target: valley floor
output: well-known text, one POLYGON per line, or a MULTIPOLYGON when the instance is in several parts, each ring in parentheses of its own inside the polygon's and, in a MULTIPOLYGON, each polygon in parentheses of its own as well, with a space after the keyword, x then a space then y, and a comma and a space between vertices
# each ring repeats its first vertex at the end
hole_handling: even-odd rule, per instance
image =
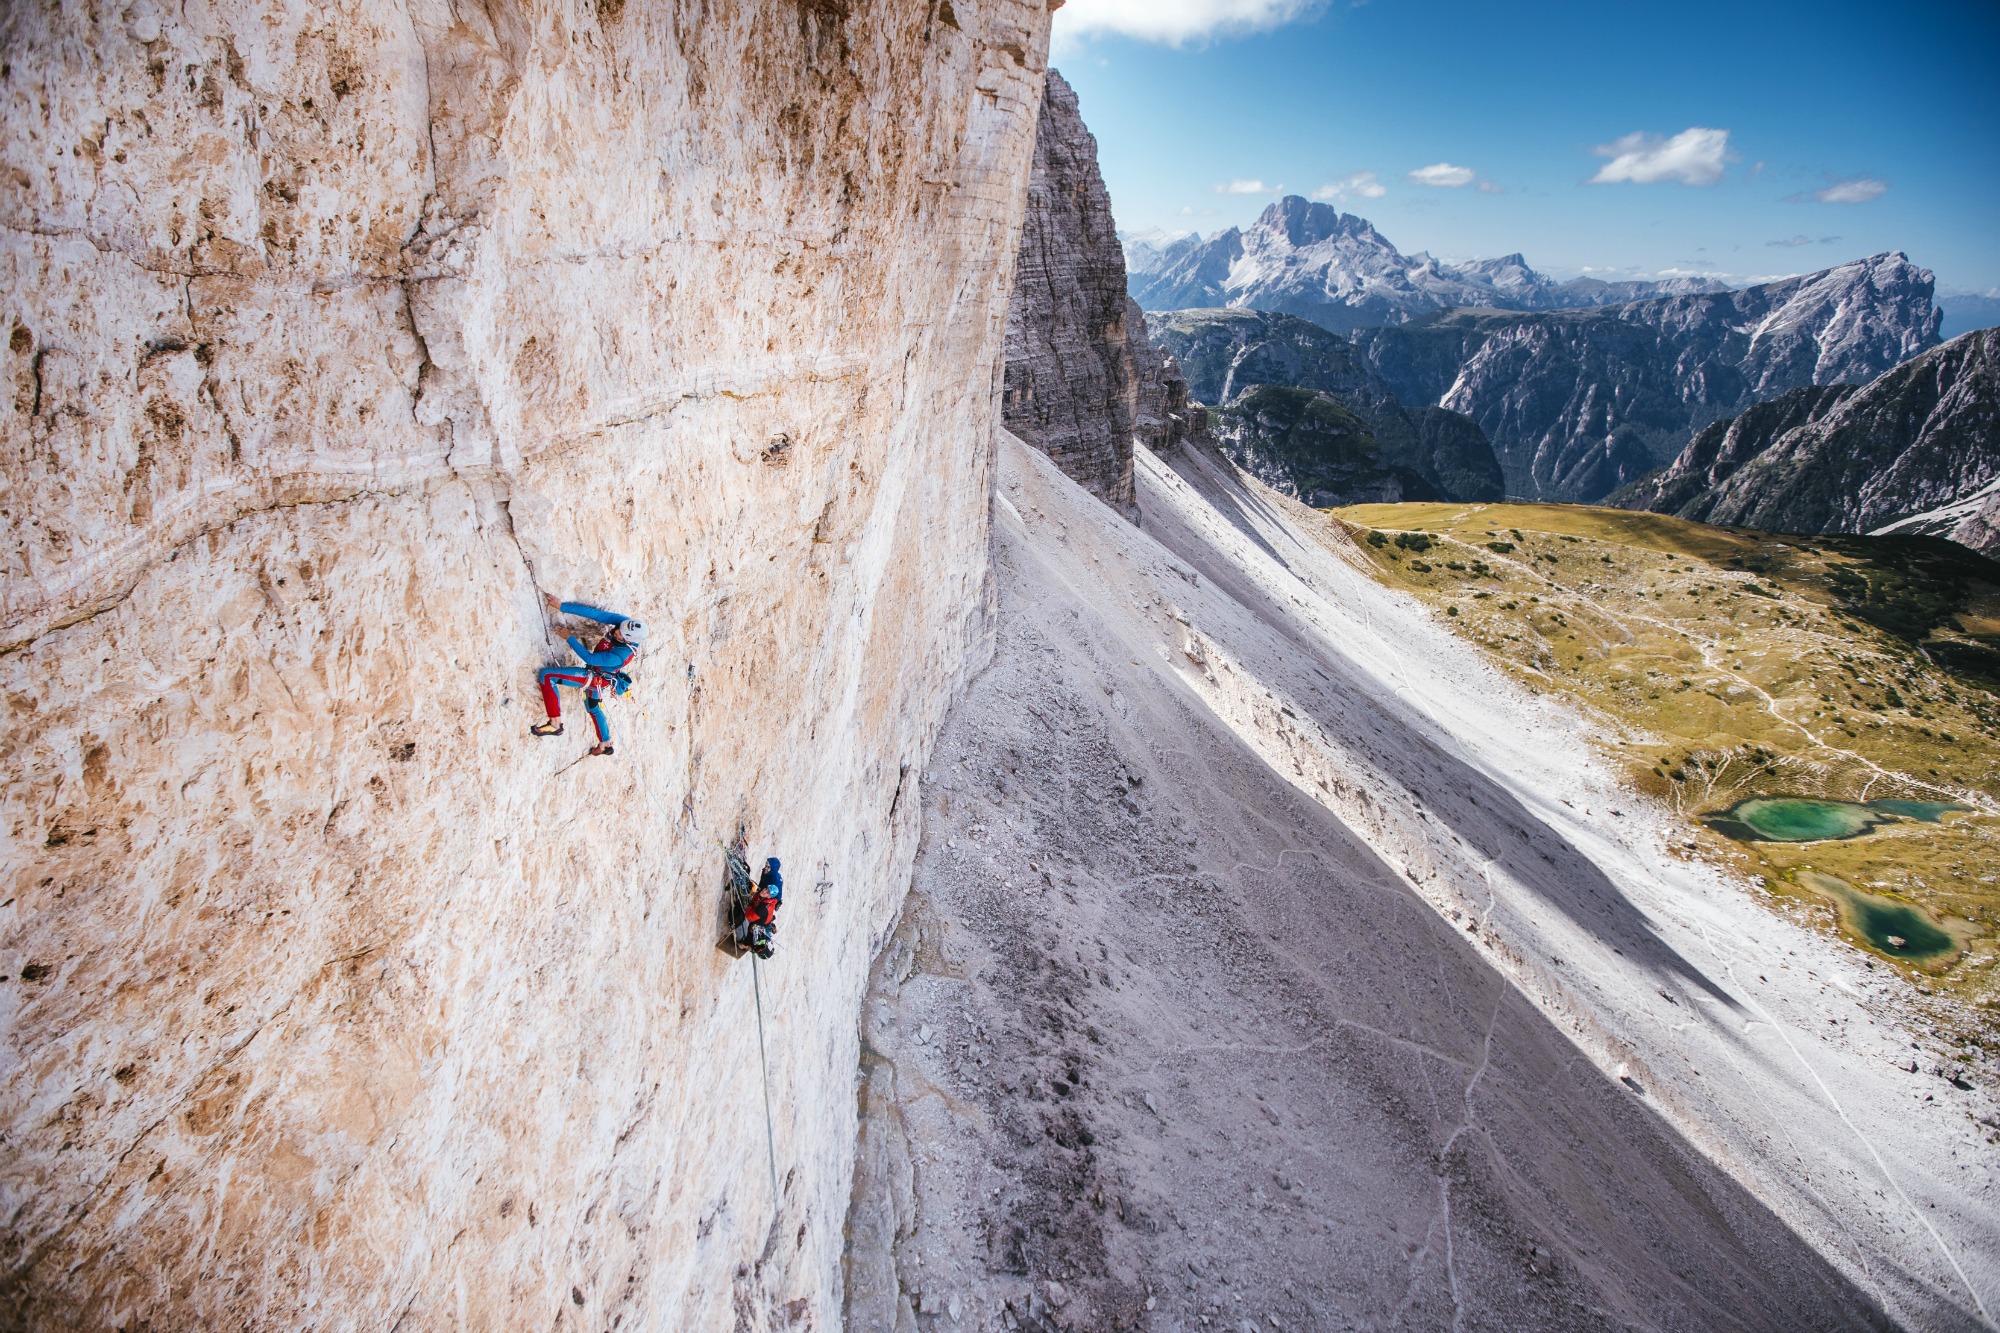
POLYGON ((1417 598, 1527 690, 1569 699, 1612 733, 1603 756, 1631 787, 1674 811, 1700 856, 1783 898, 1787 914, 1816 918, 1904 974, 1915 993, 1943 992, 1931 1008, 1934 1021, 1958 1033, 1961 1060, 1993 1069, 2000 1042, 2000 948, 1989 924, 2000 912, 2000 721, 1993 688, 2000 657, 1983 631, 2000 622, 2000 566, 1951 545, 1849 537, 1783 538, 1649 514, 1577 506, 1412 504, 1335 510, 1380 581, 1417 598), (1747 798, 1794 796, 1840 801, 1942 802, 1944 823, 1906 818, 1854 840, 1740 841, 1715 816, 1747 798), (1861 889, 1886 919, 1932 932, 1933 950, 1916 953, 1891 944, 1897 929, 1861 930, 1851 904, 1861 889))
POLYGON ((1000 610, 994 659, 951 718, 924 785, 926 837, 898 931, 882 951, 864 1022, 863 1121, 847 1262, 848 1326, 858 1329, 1979 1328, 2000 1304, 2000 1154, 1985 1141, 1994 1098, 1934 1076, 1935 1055, 1900 1016, 1894 989, 1846 946, 1797 927, 1672 847, 1673 822, 1617 785, 1575 715, 1508 682, 1413 601, 1371 581, 1333 526, 1198 453, 1139 459, 1144 532, 1127 525, 1024 446, 1003 443, 995 552, 1000 610))

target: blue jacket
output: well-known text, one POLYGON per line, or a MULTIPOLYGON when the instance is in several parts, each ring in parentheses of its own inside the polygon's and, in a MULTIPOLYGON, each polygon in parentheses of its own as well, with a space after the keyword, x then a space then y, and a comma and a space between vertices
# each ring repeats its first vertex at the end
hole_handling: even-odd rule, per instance
MULTIPOLYGON (((631 685, 627 669, 635 652, 631 644, 612 644, 608 638, 601 639, 595 649, 589 648, 576 636, 569 636, 568 643, 581 661, 594 670, 614 679, 618 694, 624 694, 631 685)), ((560 609, 564 614, 578 616, 615 627, 629 617, 581 603, 563 602, 560 609)))

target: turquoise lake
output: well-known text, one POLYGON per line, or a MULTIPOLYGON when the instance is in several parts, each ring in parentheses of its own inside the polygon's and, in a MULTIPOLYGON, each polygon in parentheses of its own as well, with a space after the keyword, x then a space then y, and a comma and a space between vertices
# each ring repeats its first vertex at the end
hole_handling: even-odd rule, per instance
POLYGON ((1838 877, 1804 870, 1797 876, 1801 883, 1835 901, 1845 925, 1879 951, 1891 957, 1924 962, 1958 953, 1961 944, 1934 916, 1915 905, 1889 897, 1863 892, 1838 877))
POLYGON ((1739 841, 1808 842, 1847 839, 1865 836, 1883 825, 1909 820, 1936 824, 1948 813, 1969 811, 1970 807, 1955 803, 1889 800, 1861 803, 1802 797, 1776 796, 1747 798, 1725 810, 1702 817, 1713 830, 1739 841))

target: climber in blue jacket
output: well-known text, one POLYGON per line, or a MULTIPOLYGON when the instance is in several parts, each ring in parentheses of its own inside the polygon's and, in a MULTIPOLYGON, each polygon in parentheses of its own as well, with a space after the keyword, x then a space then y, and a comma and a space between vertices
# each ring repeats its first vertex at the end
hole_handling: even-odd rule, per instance
POLYGON ((608 723, 601 706, 603 693, 608 687, 615 697, 625 694, 632 686, 632 665, 637 649, 644 644, 649 631, 641 621, 581 603, 567 603, 550 596, 544 598, 554 613, 581 617, 611 627, 590 649, 575 635, 567 640, 583 667, 548 667, 539 672, 537 679, 548 720, 530 727, 536 736, 560 736, 563 732, 557 686, 583 689, 586 709, 595 727, 598 742, 588 753, 596 757, 613 755, 608 723))
POLYGON ((779 857, 772 856, 767 859, 744 909, 744 916, 748 939, 747 947, 762 959, 771 958, 776 914, 783 901, 783 882, 779 857))

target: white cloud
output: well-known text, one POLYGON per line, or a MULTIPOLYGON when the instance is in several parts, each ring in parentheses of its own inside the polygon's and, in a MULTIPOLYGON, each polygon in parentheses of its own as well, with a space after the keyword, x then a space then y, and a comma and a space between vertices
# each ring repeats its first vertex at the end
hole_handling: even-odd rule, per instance
POLYGON ((1490 180, 1481 179, 1478 183, 1478 190, 1483 193, 1496 195, 1506 193, 1505 188, 1490 180))
POLYGON ((1272 192, 1281 187, 1269 187, 1260 179, 1237 178, 1224 183, 1216 184, 1213 188, 1216 193, 1230 195, 1259 195, 1272 192))
POLYGON ((1443 188, 1460 188, 1473 183, 1476 178, 1476 172, 1469 168, 1442 162, 1412 170, 1406 173, 1405 179, 1413 184, 1443 188))
POLYGON ((1882 196, 1889 188, 1887 183, 1878 179, 1862 177, 1837 182, 1826 188, 1813 192, 1813 198, 1821 203, 1854 204, 1869 202, 1882 196))
POLYGON ((1055 14, 1053 22, 1055 42, 1059 45, 1089 36, 1118 35, 1174 45, 1214 37, 1268 30, 1318 13, 1325 0, 1069 0, 1055 14))
POLYGON ((1336 202, 1351 198, 1375 199, 1383 197, 1387 192, 1386 187, 1381 184, 1375 172, 1363 170, 1322 185, 1311 192, 1311 199, 1326 202, 1336 202))
POLYGON ((1714 185, 1722 179, 1726 163, 1735 159, 1729 151, 1729 130, 1692 127, 1669 138, 1643 133, 1629 134, 1609 144, 1593 147, 1592 153, 1609 159, 1590 180, 1594 184, 1627 182, 1643 184, 1668 181, 1697 186, 1714 185))

